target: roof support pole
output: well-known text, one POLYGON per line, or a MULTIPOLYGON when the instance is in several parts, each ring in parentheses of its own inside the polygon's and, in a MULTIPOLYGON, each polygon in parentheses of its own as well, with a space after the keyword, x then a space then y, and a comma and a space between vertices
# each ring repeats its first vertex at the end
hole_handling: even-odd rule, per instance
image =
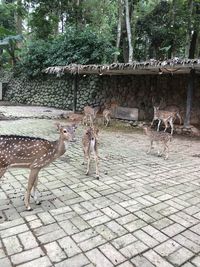
POLYGON ((77 73, 72 77, 74 77, 72 86, 73 92, 73 110, 74 114, 76 112, 77 104, 77 96, 78 82, 78 75, 77 73))
POLYGON ((195 74, 195 70, 192 69, 190 72, 189 78, 188 81, 187 96, 186 111, 186 115, 184 121, 184 127, 189 127, 190 123, 191 112, 192 106, 192 102, 194 87, 195 74))

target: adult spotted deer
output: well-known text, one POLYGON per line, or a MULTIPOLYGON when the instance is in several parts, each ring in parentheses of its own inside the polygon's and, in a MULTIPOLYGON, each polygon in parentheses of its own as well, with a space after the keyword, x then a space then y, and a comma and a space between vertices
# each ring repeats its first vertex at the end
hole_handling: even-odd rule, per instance
POLYGON ((94 155, 96 167, 96 177, 99 178, 98 158, 98 146, 97 139, 99 130, 93 127, 89 127, 84 134, 83 138, 82 139, 83 148, 84 156, 84 161, 87 161, 87 166, 86 175, 90 174, 89 173, 90 168, 91 154, 93 153, 94 155))
POLYGON ((147 136, 149 137, 150 141, 150 146, 147 152, 149 154, 151 151, 153 146, 153 142, 156 142, 158 151, 157 149, 158 156, 163 155, 164 153, 164 158, 167 159, 168 159, 169 153, 169 143, 172 139, 172 135, 168 133, 164 132, 158 132, 153 130, 148 126, 143 126, 144 131, 147 136), (159 148, 159 142, 161 142, 162 143, 164 147, 162 153, 160 153, 159 148))
POLYGON ((167 111, 174 112, 175 114, 174 121, 175 121, 177 117, 178 119, 180 124, 182 124, 183 118, 182 120, 181 112, 180 108, 178 106, 174 105, 169 105, 171 106, 167 106, 163 109, 167 111))
POLYGON ((36 189, 38 181, 38 174, 40 170, 64 154, 66 150, 65 141, 68 142, 73 140, 75 136, 75 125, 61 126, 60 124, 56 124, 57 128, 60 134, 58 141, 49 141, 45 139, 32 137, 13 135, 0 135, 0 177, 2 177, 6 170, 10 167, 15 167, 30 168, 30 174, 28 180, 28 184, 27 191, 25 195, 25 205, 27 210, 31 210, 30 203, 30 198, 32 187, 33 189, 33 194, 36 204, 40 204, 36 193, 36 189))
POLYGON ((87 124, 86 125, 88 124, 88 120, 91 127, 94 125, 94 122, 96 118, 97 113, 98 113, 100 108, 98 107, 93 108, 89 106, 85 106, 84 109, 84 113, 83 124, 87 124))
POLYGON ((158 107, 154 106, 154 115, 151 125, 152 126, 154 121, 157 120, 158 120, 157 132, 158 131, 159 131, 160 126, 161 122, 163 122, 165 126, 164 132, 166 131, 168 127, 168 123, 170 124, 171 128, 171 136, 173 133, 174 128, 173 123, 175 116, 175 112, 168 111, 162 110, 159 109, 159 105, 158 107))
POLYGON ((160 104, 158 105, 154 104, 154 103, 153 99, 152 99, 154 111, 154 115, 153 119, 151 123, 151 127, 152 126, 155 120, 159 120, 158 121, 157 131, 159 131, 160 126, 161 122, 163 122, 165 126, 164 133, 167 129, 168 127, 168 123, 171 127, 171 134, 173 134, 174 128, 174 124, 173 126, 174 121, 176 118, 177 116, 179 119, 181 124, 181 117, 178 110, 161 110, 160 108, 160 104))

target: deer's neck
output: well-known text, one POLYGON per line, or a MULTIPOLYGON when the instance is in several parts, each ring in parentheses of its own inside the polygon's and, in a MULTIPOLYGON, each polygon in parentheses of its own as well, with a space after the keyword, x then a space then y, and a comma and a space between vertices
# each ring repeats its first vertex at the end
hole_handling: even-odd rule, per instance
POLYGON ((61 137, 56 141, 55 142, 55 156, 53 157, 57 158, 64 154, 66 151, 66 147, 64 139, 62 139, 61 137))

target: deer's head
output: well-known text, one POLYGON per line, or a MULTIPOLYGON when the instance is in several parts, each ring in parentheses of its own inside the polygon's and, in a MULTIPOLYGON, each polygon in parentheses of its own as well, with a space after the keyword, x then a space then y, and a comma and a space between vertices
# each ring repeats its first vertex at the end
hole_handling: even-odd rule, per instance
POLYGON ((71 141, 75 141, 75 131, 77 127, 76 124, 73 124, 64 126, 59 123, 56 124, 57 128, 57 129, 60 133, 61 138, 64 140, 71 142, 71 141))
POLYGON ((90 140, 94 140, 98 137, 99 129, 94 127, 91 127, 87 129, 86 134, 87 135, 89 140, 92 141, 90 140))

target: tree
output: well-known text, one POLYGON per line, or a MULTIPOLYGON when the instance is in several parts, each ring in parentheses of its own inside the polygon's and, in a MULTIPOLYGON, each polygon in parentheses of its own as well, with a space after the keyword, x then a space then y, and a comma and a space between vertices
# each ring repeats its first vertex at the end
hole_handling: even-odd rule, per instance
POLYGON ((128 0, 125 0, 125 13, 126 27, 128 42, 129 51, 128 58, 128 62, 132 62, 133 58, 133 54, 132 39, 131 29, 130 20, 129 8, 129 4, 128 0))
POLYGON ((120 47, 120 43, 122 31, 122 27, 123 13, 123 4, 122 0, 118 0, 118 19, 117 30, 116 45, 116 49, 117 51, 114 56, 114 62, 117 62, 118 58, 119 52, 118 52, 120 47))

